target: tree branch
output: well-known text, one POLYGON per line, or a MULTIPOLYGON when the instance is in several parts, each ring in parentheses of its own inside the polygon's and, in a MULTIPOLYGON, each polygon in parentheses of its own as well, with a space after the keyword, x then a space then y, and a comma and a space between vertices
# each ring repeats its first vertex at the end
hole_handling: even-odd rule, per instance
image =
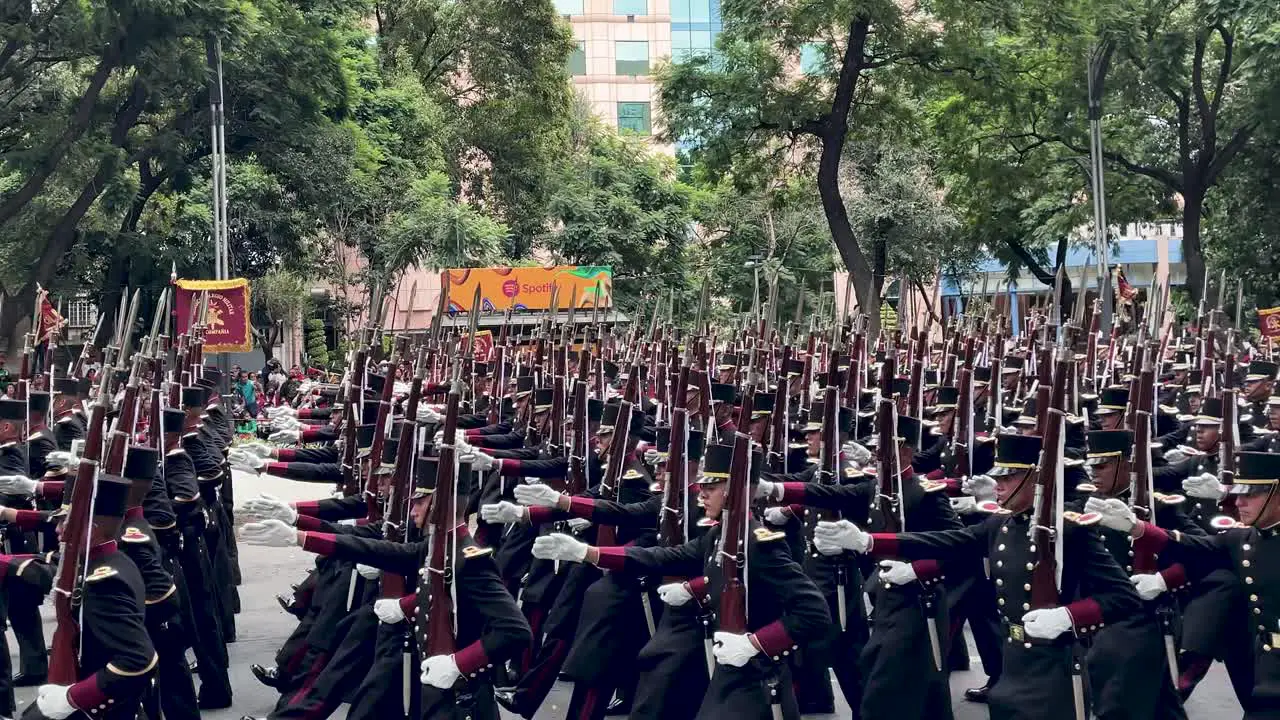
POLYGON ((1232 71, 1234 40, 1234 34, 1220 23, 1216 23, 1214 27, 1219 33, 1223 42, 1223 58, 1220 65, 1219 72, 1211 104, 1211 109, 1216 119, 1223 98, 1226 84, 1232 71))
POLYGON ((1213 160, 1209 165, 1203 176, 1205 189, 1214 184, 1228 163, 1241 151, 1251 138, 1258 125, 1258 122, 1251 122, 1236 129, 1229 141, 1224 145, 1222 149, 1214 154, 1213 160))

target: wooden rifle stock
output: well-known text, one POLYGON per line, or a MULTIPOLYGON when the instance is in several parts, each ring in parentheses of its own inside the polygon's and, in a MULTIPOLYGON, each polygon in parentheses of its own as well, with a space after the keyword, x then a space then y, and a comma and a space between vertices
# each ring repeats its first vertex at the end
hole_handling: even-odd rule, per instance
POLYGON ((349 375, 342 414, 344 446, 342 460, 342 485, 340 489, 344 496, 355 495, 360 491, 356 469, 358 450, 358 425, 360 421, 359 398, 363 381, 366 354, 363 345, 356 353, 349 375))
MULTIPOLYGON (((1046 406, 1046 423, 1036 481, 1035 497, 1030 530, 1036 549, 1036 557, 1031 579, 1031 603, 1033 610, 1060 606, 1056 545, 1061 539, 1059 535, 1061 517, 1056 507, 1060 470, 1063 460, 1059 440, 1064 430, 1064 414, 1066 379, 1070 369, 1069 350, 1059 349, 1048 394, 1050 404, 1046 406)), ((1050 381, 1050 376, 1042 376, 1042 381, 1050 381)))
POLYGON ((667 476, 663 489, 663 504, 659 527, 659 542, 666 547, 674 547, 684 543, 687 539, 685 524, 686 511, 686 502, 688 495, 688 466, 687 459, 689 422, 688 413, 683 401, 677 396, 677 407, 673 408, 670 429, 670 443, 666 465, 667 476))
POLYGON ((391 404, 396 376, 398 354, 402 354, 400 342, 394 341, 393 347, 382 389, 369 459, 369 470, 365 488, 369 522, 377 524, 382 521, 382 505, 379 499, 378 474, 377 470, 381 463, 387 435, 389 433, 388 422, 391 415, 391 404))
MULTIPOLYGON (((607 500, 617 502, 620 494, 622 478, 626 457, 629 452, 629 428, 634 405, 628 400, 624 400, 620 402, 616 423, 613 430, 605 474, 601 484, 602 497, 607 500)), ((617 527, 610 525, 600 525, 597 532, 597 545, 602 547, 616 545, 617 527)))
MULTIPOLYGON (((100 461, 102 456, 104 427, 108 400, 105 393, 105 382, 99 386, 99 396, 90 411, 85 448, 80 460, 72 491, 71 506, 61 538, 60 554, 55 583, 54 601, 57 623, 51 646, 48 682, 59 685, 70 685, 78 680, 78 666, 79 628, 73 605, 73 597, 78 597, 84 568, 81 564, 86 555, 91 517, 91 506, 100 461)), ((103 366, 104 375, 111 373, 111 366, 103 366)))
POLYGON ((452 595, 453 569, 457 538, 454 531, 457 525, 456 503, 456 450, 455 443, 461 393, 460 383, 455 379, 448 395, 443 431, 443 439, 439 447, 437 478, 429 515, 427 532, 430 544, 426 571, 429 598, 419 598, 419 602, 427 604, 427 622, 426 643, 422 650, 422 657, 451 654, 456 650, 455 609, 452 595))
POLYGON ((722 571, 722 585, 719 613, 719 629, 724 632, 739 634, 747 632, 748 622, 746 601, 747 589, 745 577, 750 498, 750 480, 751 442, 750 436, 739 431, 735 437, 730 473, 722 513, 721 531, 716 560, 722 571))
MULTIPOLYGON (((405 418, 396 450, 395 467, 390 485, 383 536, 390 542, 404 542, 407 533, 408 511, 412 474, 410 470, 416 449, 415 437, 418 426, 416 418, 425 378, 424 350, 419 349, 415 373, 406 402, 405 418)), ((406 590, 404 575, 389 572, 382 575, 380 583, 381 598, 396 599, 405 596, 406 590)))
POLYGON ((877 430, 880 438, 877 447, 877 471, 879 482, 877 505, 884 522, 884 532, 902 532, 900 481, 898 463, 898 451, 896 437, 896 405, 892 394, 896 368, 896 346, 888 345, 881 369, 880 386, 881 396, 877 409, 877 430))

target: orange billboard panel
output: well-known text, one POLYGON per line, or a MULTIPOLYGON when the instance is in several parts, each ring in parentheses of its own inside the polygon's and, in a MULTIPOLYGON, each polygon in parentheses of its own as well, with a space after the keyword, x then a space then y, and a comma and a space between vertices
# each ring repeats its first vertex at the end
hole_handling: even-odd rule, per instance
POLYGON ((611 308, 612 268, 607 266, 566 266, 540 267, 498 267, 450 269, 443 271, 442 283, 447 285, 449 313, 466 313, 471 311, 476 288, 480 288, 480 313, 504 312, 509 309, 538 311, 550 309, 553 289, 557 292, 557 308, 565 311, 571 306, 578 309, 611 308))

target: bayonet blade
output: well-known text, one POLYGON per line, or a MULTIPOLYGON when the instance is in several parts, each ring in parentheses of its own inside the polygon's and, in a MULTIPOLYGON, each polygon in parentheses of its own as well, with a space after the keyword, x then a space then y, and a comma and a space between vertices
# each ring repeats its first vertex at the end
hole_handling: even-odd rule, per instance
POLYGON ((133 328, 139 308, 140 294, 141 288, 136 288, 130 301, 129 308, 123 327, 123 332, 120 355, 120 359, 127 359, 131 349, 133 328))

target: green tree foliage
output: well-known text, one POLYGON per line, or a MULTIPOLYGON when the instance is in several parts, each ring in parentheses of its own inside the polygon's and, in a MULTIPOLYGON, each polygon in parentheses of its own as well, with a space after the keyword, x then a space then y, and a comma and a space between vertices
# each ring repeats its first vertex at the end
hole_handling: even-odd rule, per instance
POLYGON ((326 369, 330 368, 330 357, 325 337, 325 329, 323 320, 317 319, 308 319, 306 323, 306 336, 305 340, 306 350, 306 362, 309 367, 316 367, 326 369))
MULTIPOLYGON (((286 325, 291 325, 305 315, 309 305, 310 292, 307 281, 298 275, 279 271, 266 274, 251 284, 252 307, 251 311, 252 329, 257 344, 269 359, 273 357, 272 350, 282 339, 286 325)), ((323 341, 323 322, 321 326, 323 341)))
MULTIPOLYGON (((1204 252, 1202 229, 1209 222, 1213 199, 1231 165, 1258 141, 1260 127, 1272 121, 1280 87, 1275 71, 1280 9, 1275 3, 1244 1, 1093 0, 1066 4, 1036 0, 999 4, 944 1, 933 6, 945 26, 945 41, 932 66, 956 80, 961 96, 951 101, 967 111, 985 107, 983 121, 952 137, 951 150, 962 155, 978 144, 1002 146, 996 157, 1013 152, 1022 160, 1047 148, 1049 156, 1030 159, 1042 166, 1088 155, 1088 113, 1091 57, 1097 60, 1092 80, 1103 127, 1109 206, 1114 188, 1132 185, 1143 202, 1138 212, 1148 219, 1179 206, 1183 227, 1182 249, 1194 298, 1202 291, 1204 252)), ((1023 225, 1033 224, 1066 201, 1079 210, 1073 199, 1088 186, 1081 182, 1052 189, 1059 199, 1015 205, 1023 225)), ((1132 206, 1108 217, 1123 222, 1132 206)))
POLYGON ((560 260, 569 264, 610 265, 614 267, 614 298, 623 310, 634 312, 653 305, 656 297, 671 290, 688 295, 690 269, 684 255, 691 231, 692 189, 678 180, 675 165, 668 156, 652 151, 641 138, 619 135, 590 118, 583 119, 583 129, 558 175, 555 191, 548 199, 547 214, 551 229, 539 241, 560 260))

